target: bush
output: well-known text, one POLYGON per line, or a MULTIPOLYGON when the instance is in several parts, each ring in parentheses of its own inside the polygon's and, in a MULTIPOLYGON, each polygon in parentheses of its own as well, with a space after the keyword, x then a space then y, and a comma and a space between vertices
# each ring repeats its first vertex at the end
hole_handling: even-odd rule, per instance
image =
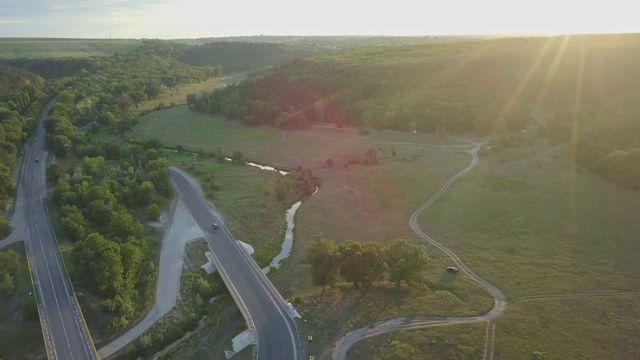
POLYGON ((370 130, 367 127, 363 126, 359 126, 358 129, 358 133, 363 136, 366 135, 370 134, 370 130))

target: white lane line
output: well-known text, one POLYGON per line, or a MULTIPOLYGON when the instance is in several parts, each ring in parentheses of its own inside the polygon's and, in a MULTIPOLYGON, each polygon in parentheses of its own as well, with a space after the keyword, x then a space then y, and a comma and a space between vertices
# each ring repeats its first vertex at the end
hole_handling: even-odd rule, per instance
MULTIPOLYGON (((74 359, 73 354, 66 329, 64 325, 64 321, 58 300, 54 285, 52 280, 50 283, 53 293, 56 305, 58 309, 58 314, 60 317, 63 326, 63 332, 64 332, 71 359, 74 359)), ((35 226, 38 240, 44 256, 43 256, 48 273, 51 280, 53 279, 51 273, 48 263, 45 250, 40 235, 39 229, 36 222, 35 226)))
MULTIPOLYGON (((55 244, 51 244, 57 248, 54 252, 54 257, 56 257, 56 264, 59 273, 62 280, 65 291, 70 304, 72 308, 72 312, 74 313, 74 322, 79 333, 81 337, 83 347, 87 355, 92 353, 88 347, 86 336, 83 331, 79 323, 78 318, 78 310, 74 301, 69 294, 69 290, 66 281, 64 281, 65 277, 61 269, 60 262, 64 260, 58 258, 57 241, 54 240, 55 244)), ((46 218, 46 214, 43 213, 43 222, 48 223, 46 218)), ((40 203, 44 205, 44 201, 42 197, 40 197, 40 203)), ((94 358, 91 354, 88 358, 94 358)), ((48 228, 53 232, 53 228, 52 230, 49 226, 48 228)))
MULTIPOLYGON (((45 334, 44 335, 48 340, 48 344, 51 349, 54 353, 54 358, 56 359, 58 358, 56 349, 55 348, 48 321, 47 315, 44 309, 46 309, 46 304, 43 293, 39 274, 38 267, 35 263, 35 257, 30 243, 29 246, 29 250, 31 254, 34 266, 33 267, 35 271, 36 275, 36 282, 38 286, 41 301, 44 308, 42 310, 42 315, 43 319, 42 320, 45 334)), ((33 238, 29 233, 29 239, 33 238)), ((38 307, 40 306, 37 304, 38 307)), ((37 300, 36 298, 36 304, 37 300)))

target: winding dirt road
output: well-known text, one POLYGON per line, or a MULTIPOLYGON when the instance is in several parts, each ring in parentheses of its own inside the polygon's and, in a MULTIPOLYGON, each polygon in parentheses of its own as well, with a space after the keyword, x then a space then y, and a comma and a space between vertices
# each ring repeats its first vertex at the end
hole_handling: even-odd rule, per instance
MULTIPOLYGON (((332 356, 332 360, 345 360, 348 351, 353 345, 362 340, 391 332, 441 326, 482 322, 487 322, 483 360, 494 358, 495 327, 496 319, 503 314, 507 307, 507 301, 505 295, 495 286, 478 275, 465 265, 461 259, 452 251, 425 233, 419 226, 417 222, 419 215, 445 193, 451 184, 474 168, 479 163, 478 152, 484 143, 472 143, 463 139, 456 139, 473 144, 473 148, 468 151, 472 156, 472 161, 468 166, 450 178, 438 192, 412 214, 409 221, 409 226, 422 242, 436 247, 448 255, 456 264, 458 268, 472 280, 487 290, 494 298, 494 307, 485 314, 477 316, 455 317, 403 317, 379 322, 363 328, 358 329, 347 334, 336 343, 332 356)), ((605 292, 601 293, 559 294, 538 295, 528 296, 513 300, 512 304, 525 301, 579 298, 587 298, 625 296, 640 296, 640 292, 605 292)))
POLYGON ((419 226, 417 222, 419 215, 445 193, 451 184, 474 168, 478 163, 479 159, 477 153, 484 142, 482 143, 474 143, 469 152, 472 156, 472 161, 467 167, 450 178, 438 192, 412 214, 409 221, 409 226, 423 243, 433 245, 451 257, 456 264, 459 270, 466 274, 469 278, 487 290, 494 298, 494 307, 487 313, 477 316, 455 317, 427 317, 397 318, 376 323, 370 326, 353 331, 347 334, 337 342, 334 348, 332 359, 337 360, 345 360, 348 350, 356 343, 364 339, 390 332, 440 326, 481 322, 486 321, 487 325, 484 354, 483 358, 493 358, 493 346, 495 330, 495 320, 504 312, 507 306, 506 297, 498 288, 469 269, 455 253, 426 234, 419 226))

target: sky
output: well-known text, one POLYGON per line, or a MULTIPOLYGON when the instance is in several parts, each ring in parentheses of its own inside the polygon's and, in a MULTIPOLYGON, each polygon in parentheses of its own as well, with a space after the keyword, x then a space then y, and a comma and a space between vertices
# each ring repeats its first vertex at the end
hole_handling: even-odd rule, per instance
POLYGON ((631 0, 440 0, 230 0, 225 1, 209 0, 0 0, 0 37, 131 38, 158 38, 163 39, 263 35, 404 35, 521 34, 556 34, 640 32, 636 2, 631 0))

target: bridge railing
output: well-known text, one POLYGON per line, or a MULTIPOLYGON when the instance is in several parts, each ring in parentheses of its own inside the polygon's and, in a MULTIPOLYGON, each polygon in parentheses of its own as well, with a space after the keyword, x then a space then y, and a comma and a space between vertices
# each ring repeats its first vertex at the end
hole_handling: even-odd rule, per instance
POLYGON ((25 249, 27 256, 29 271, 32 283, 32 289, 36 304, 41 326, 47 354, 47 358, 51 360, 56 359, 53 342, 48 323, 47 317, 42 308, 43 304, 42 295, 40 292, 40 285, 37 278, 33 274, 33 269, 35 265, 31 251, 30 243, 26 240, 24 243, 25 249), (37 290, 36 289, 36 284, 38 285, 37 290))
POLYGON ((63 279, 64 282, 69 284, 68 293, 69 298, 74 308, 76 315, 74 317, 81 330, 84 339, 90 346, 91 355, 93 359, 99 359, 99 357, 85 319, 76 296, 76 294, 72 283, 63 257, 60 251, 60 245, 53 227, 47 203, 45 199, 41 199, 46 214, 47 222, 49 226, 49 229, 54 238, 58 257, 64 268, 66 279, 63 279))
MULTIPOLYGON (((222 228, 233 241, 234 245, 250 265, 252 271, 256 274, 258 279, 264 284, 267 289, 277 300, 280 304, 281 309, 289 316, 288 309, 289 305, 273 284, 263 272, 255 261, 242 246, 238 244, 238 242, 227 229, 223 226, 222 228)), ((300 344, 300 348, 302 348, 302 344, 300 338, 297 324, 295 320, 291 319, 296 331, 298 338, 298 343, 300 344)))
POLYGON ((252 334, 256 333, 255 325, 246 305, 240 296, 232 282, 229 277, 226 271, 222 266, 216 254, 212 251, 211 253, 216 269, 221 276, 223 280, 230 292, 234 300, 238 306, 245 319, 247 323, 247 327, 252 334))

